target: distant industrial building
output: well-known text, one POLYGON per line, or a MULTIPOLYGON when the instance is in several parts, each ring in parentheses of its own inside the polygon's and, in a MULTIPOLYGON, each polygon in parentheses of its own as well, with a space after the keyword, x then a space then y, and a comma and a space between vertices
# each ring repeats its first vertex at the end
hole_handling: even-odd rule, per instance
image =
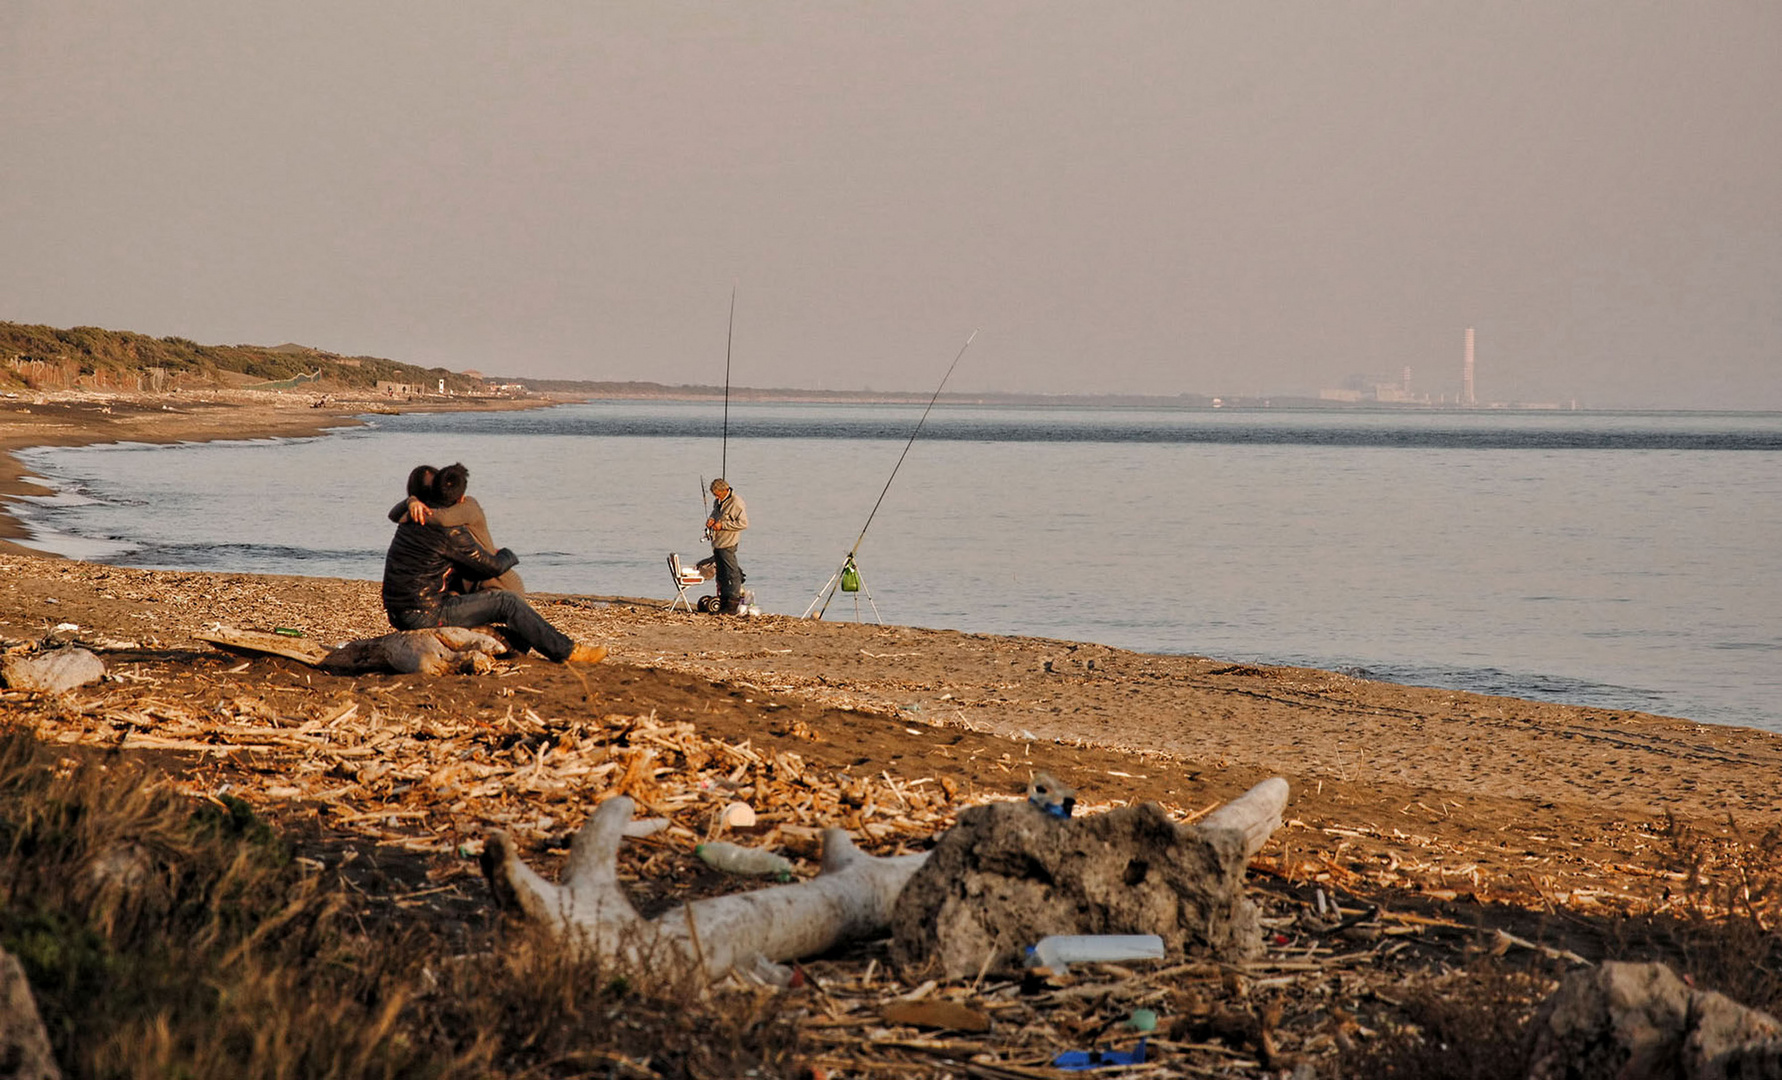
POLYGON ((1412 391, 1412 369, 1407 365, 1399 376, 1359 374, 1347 376, 1340 387, 1320 390, 1319 396, 1321 400, 1340 402, 1430 403, 1428 394, 1419 396, 1412 391))
POLYGON ((1468 327, 1465 332, 1462 376, 1461 405, 1471 407, 1477 405, 1474 382, 1475 334, 1474 328, 1468 327))

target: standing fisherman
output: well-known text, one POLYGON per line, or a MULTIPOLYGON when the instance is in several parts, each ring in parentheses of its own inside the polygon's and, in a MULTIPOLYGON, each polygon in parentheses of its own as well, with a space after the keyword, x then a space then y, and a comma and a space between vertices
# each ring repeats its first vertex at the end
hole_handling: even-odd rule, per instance
POLYGON ((713 547, 713 556, 716 561, 721 614, 739 614, 742 603, 744 577, 736 555, 741 532, 749 527, 744 501, 730 487, 722 477, 712 480, 710 489, 715 501, 705 525, 713 547))

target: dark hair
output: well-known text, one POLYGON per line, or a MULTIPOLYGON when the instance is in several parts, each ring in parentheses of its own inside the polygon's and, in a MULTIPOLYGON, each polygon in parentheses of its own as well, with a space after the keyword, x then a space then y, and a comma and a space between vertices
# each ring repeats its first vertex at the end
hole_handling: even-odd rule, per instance
POLYGON ((425 501, 430 497, 433 484, 437 471, 432 465, 419 465, 414 468, 409 475, 407 482, 407 496, 425 501))
POLYGON ((468 468, 460 463, 456 463, 438 471, 433 484, 440 507, 455 505, 464 495, 468 484, 468 468))

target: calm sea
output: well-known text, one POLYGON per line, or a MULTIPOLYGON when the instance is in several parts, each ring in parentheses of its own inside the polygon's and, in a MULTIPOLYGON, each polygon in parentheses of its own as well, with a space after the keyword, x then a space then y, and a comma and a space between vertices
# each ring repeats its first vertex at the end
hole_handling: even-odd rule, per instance
MULTIPOLYGON (((859 544, 859 569, 886 622, 1084 640, 1140 650, 1320 667, 1398 681, 1782 729, 1782 415, 1219 411, 937 407, 859 544)), ((528 586, 539 591, 669 597, 665 554, 702 555, 703 485, 723 467, 750 510, 741 561, 763 609, 801 615, 853 547, 922 410, 918 406, 730 405, 727 448, 718 404, 594 402, 530 412, 389 415, 318 438, 151 447, 135 445, 36 449, 21 456, 59 492, 22 508, 45 550, 125 565, 378 578, 391 527, 385 517, 413 464, 465 462, 498 542, 517 550, 528 586)), ((855 618, 856 596, 837 594, 827 618, 855 618)))

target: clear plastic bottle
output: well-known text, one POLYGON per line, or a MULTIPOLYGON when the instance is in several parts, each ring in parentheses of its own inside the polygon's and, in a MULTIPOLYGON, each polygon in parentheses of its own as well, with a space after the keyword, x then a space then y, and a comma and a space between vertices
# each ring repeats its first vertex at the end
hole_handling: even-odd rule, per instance
POLYGON ((1051 935, 1043 938, 1029 950, 1030 966, 1042 966, 1057 972, 1067 971, 1069 963, 1112 962, 1164 958, 1164 943, 1159 935, 1051 935))

